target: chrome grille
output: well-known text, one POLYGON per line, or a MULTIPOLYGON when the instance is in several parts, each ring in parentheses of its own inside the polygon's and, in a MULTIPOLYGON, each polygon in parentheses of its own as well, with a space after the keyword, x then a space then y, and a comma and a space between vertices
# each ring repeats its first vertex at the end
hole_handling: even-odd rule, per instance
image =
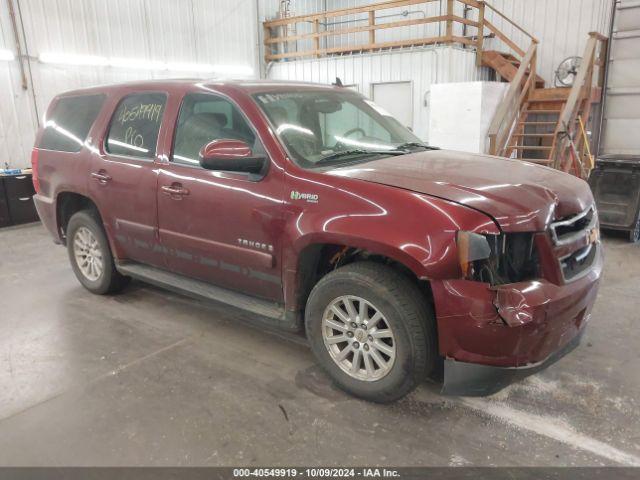
POLYGON ((579 214, 551 223, 550 232, 553 241, 556 246, 565 246, 577 243, 575 250, 569 254, 559 258, 560 265, 563 277, 566 282, 576 280, 587 273, 596 258, 599 245, 597 227, 597 211, 593 205, 579 214))
POLYGON ((566 245, 590 235, 591 230, 597 225, 597 213, 593 205, 582 212, 573 216, 551 223, 550 230, 553 240, 556 245, 566 245))
POLYGON ((586 246, 561 259, 560 262, 563 276, 565 281, 571 281, 576 280, 588 272, 597 254, 598 244, 594 243, 591 243, 586 246))

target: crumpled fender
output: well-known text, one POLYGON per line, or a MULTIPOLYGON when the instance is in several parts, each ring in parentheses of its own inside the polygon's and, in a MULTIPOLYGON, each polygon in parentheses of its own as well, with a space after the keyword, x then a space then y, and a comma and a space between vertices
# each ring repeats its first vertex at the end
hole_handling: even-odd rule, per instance
POLYGON ((549 302, 550 289, 545 287, 541 282, 532 281, 530 282, 524 282, 502 286, 495 288, 495 296, 493 303, 502 319, 510 327, 515 327, 524 325, 533 321, 544 321, 546 316, 544 309, 539 308, 549 302))

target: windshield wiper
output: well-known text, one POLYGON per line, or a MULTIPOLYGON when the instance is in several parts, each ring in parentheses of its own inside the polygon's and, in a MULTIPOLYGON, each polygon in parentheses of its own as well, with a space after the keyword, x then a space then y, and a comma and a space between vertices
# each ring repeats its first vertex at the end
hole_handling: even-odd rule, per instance
POLYGON ((396 150, 405 150, 412 147, 417 147, 424 148, 428 150, 437 150, 441 149, 439 147, 431 146, 421 142, 406 142, 395 147, 396 150))
POLYGON ((343 157, 358 155, 401 155, 405 153, 396 149, 390 150, 379 150, 357 149, 351 149, 333 153, 323 157, 315 163, 316 166, 325 164, 330 163, 343 157))

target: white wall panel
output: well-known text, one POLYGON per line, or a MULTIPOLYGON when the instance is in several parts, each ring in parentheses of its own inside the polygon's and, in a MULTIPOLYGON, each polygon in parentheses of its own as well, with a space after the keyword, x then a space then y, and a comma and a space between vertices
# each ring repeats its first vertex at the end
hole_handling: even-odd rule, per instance
POLYGON ((318 59, 271 63, 268 78, 283 80, 331 83, 339 76, 344 85, 357 85, 359 93, 372 97, 372 84, 383 82, 397 82, 408 81, 412 83, 413 91, 413 122, 415 134, 427 142, 429 138, 429 94, 431 85, 436 83, 459 82, 467 82, 486 79, 486 71, 475 67, 475 52, 454 47, 422 48, 397 52, 387 52, 358 55, 337 56, 318 59))
POLYGON ((442 83, 433 85, 431 91, 430 122, 430 138, 433 144, 442 148, 477 153, 488 153, 489 142, 487 135, 493 117, 508 88, 508 84, 501 82, 465 82, 463 83, 442 83))
MULTIPOLYGON (((18 62, 14 61, 0 61, 0 168, 24 167, 28 164, 36 126, 37 122, 35 114, 33 98, 30 91, 22 90, 20 73, 18 62)), ((16 51, 14 36, 10 26, 9 11, 4 3, 0 7, 0 48, 11 50, 15 55, 16 51)))
MULTIPOLYGON (((259 75, 257 0, 13 0, 16 7, 20 5, 33 78, 33 90, 23 91, 20 85, 18 62, 0 62, 0 167, 6 162, 15 168, 28 165, 36 124, 34 101, 41 116, 53 96, 63 91, 92 85, 152 78, 192 78, 212 75, 186 71, 163 71, 133 70, 109 67, 63 66, 40 63, 36 58, 43 52, 114 57, 171 63, 202 63, 218 65, 248 65, 259 75)), ((8 48, 16 52, 5 0, 0 1, 0 48, 8 48)))

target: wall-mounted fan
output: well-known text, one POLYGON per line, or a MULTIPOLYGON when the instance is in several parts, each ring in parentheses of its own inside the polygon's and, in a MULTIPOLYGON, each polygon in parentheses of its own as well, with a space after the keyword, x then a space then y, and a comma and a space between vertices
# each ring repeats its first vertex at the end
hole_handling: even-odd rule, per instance
POLYGON ((562 61, 555 72, 555 87, 569 87, 573 85, 576 76, 581 63, 582 58, 578 56, 571 56, 562 61))

